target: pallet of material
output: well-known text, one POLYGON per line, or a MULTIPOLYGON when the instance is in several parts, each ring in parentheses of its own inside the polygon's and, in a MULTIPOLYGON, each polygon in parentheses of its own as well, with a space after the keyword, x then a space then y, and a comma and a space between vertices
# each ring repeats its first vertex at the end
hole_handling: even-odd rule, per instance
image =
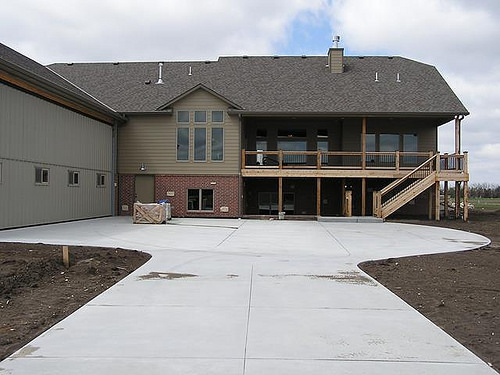
POLYGON ((135 224, 158 224, 165 223, 167 217, 166 212, 166 208, 165 204, 147 203, 149 204, 138 203, 134 203, 133 222, 135 224))

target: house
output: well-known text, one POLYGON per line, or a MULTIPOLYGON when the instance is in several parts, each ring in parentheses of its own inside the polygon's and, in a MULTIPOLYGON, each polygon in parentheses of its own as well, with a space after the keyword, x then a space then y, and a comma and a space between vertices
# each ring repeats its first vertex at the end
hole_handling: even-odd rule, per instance
POLYGON ((353 215, 386 217, 394 213, 422 215, 439 218, 439 183, 453 181, 457 187, 455 201, 466 200, 468 179, 467 154, 460 151, 461 121, 468 112, 435 67, 401 57, 385 56, 344 56, 344 48, 332 47, 325 56, 255 56, 221 57, 217 61, 76 63, 49 65, 50 69, 126 118, 125 122, 117 124, 117 214, 129 216, 134 201, 148 202, 167 199, 172 203, 172 215, 184 217, 269 217, 284 211, 287 216, 336 216, 353 215), (438 153, 438 127, 454 120, 456 131, 456 149, 450 155, 438 153))
POLYGON ((96 100, 54 72, 0 43, 0 229, 111 215, 113 211, 113 140, 118 122, 123 120, 122 116, 96 100))

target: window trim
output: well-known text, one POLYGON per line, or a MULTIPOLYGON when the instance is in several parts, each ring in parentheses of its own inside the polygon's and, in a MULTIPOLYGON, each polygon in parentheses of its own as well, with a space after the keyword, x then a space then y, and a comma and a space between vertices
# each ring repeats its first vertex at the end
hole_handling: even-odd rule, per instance
POLYGON ((188 126, 178 126, 176 129, 176 161, 185 163, 186 162, 190 162, 191 158, 191 128, 188 126), (188 135, 187 150, 187 159, 179 159, 178 155, 179 137, 179 130, 182 129, 187 129, 188 132, 187 137, 188 135))
POLYGON ((68 170, 68 186, 71 187, 79 187, 80 185, 80 171, 74 170, 68 170), (77 180, 75 184, 75 182, 75 175, 77 180))
POLYGON ((210 161, 218 163, 226 161, 225 160, 225 131, 224 127, 220 126, 214 126, 216 127, 211 127, 210 132, 210 161), (213 135, 213 131, 216 129, 221 129, 222 131, 222 158, 220 159, 214 159, 213 156, 213 142, 214 138, 213 135))
POLYGON ((177 110, 176 113, 176 122, 180 124, 189 124, 190 122, 190 111, 188 110, 177 110), (186 121, 179 121, 179 114, 182 112, 187 112, 188 116, 188 120, 186 121))
POLYGON ((215 196, 214 189, 208 188, 188 188, 186 191, 186 212, 211 213, 215 212, 215 196), (202 207, 202 193, 204 190, 211 191, 212 195, 212 209, 210 210, 203 210, 202 207), (198 198, 199 202, 198 209, 193 210, 189 209, 189 190, 197 190, 198 192, 198 198))
POLYGON ((223 110, 212 110, 211 113, 211 122, 215 124, 221 124, 225 122, 225 114, 223 110), (214 112, 220 112, 222 115, 222 120, 220 121, 215 121, 213 116, 214 112))
POLYGON ((106 186, 106 174, 102 173, 96 173, 96 187, 99 188, 105 188, 106 186))
POLYGON ((50 169, 45 167, 36 167, 35 165, 35 185, 40 186, 48 186, 50 183, 50 169), (40 180, 38 183, 37 178, 38 170, 40 170, 40 180), (46 176, 46 179, 44 179, 44 176, 46 176), (46 172, 46 174, 43 173, 46 172))
POLYGON ((207 124, 208 117, 207 114, 207 110, 195 110, 194 112, 194 116, 193 120, 194 124, 207 124), (203 121, 197 121, 196 116, 197 113, 204 113, 205 115, 205 120, 203 121))

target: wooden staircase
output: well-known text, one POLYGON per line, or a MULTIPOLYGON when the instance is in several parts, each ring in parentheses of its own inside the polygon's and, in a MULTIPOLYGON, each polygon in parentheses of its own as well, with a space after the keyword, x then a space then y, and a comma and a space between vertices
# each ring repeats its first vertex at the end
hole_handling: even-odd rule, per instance
POLYGON ((393 182, 380 191, 373 193, 373 216, 384 219, 428 189, 438 181, 437 177, 439 170, 439 154, 435 154, 419 166, 403 177, 393 182))

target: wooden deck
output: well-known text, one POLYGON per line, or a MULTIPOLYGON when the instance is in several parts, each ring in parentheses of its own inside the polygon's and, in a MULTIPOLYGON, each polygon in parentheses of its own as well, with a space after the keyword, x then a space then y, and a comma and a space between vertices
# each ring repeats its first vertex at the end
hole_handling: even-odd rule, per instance
MULTIPOLYGON (((397 179, 401 178, 436 154, 432 152, 368 152, 364 153, 360 152, 305 151, 250 151, 242 150, 242 160, 241 171, 242 177, 271 178, 269 177, 282 178, 380 178, 397 179)), ((438 154, 439 162, 436 177, 437 181, 468 181, 469 177, 467 161, 467 153, 459 155, 438 154)))

